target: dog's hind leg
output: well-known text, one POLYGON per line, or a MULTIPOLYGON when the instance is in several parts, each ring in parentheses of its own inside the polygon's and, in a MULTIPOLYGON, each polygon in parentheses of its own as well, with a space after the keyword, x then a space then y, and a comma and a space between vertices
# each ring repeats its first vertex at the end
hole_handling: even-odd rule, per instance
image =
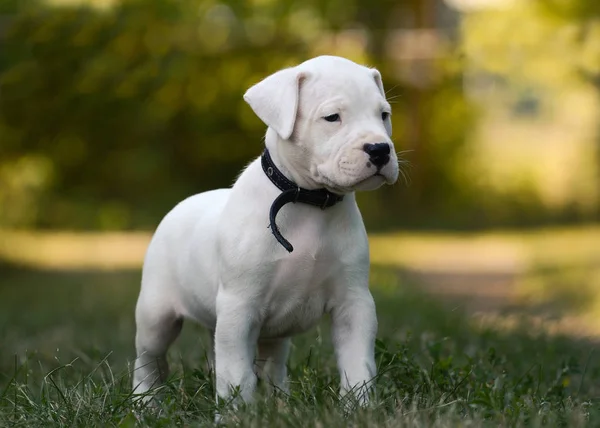
POLYGON ((278 390, 288 393, 289 389, 286 364, 288 359, 291 342, 290 338, 282 338, 278 339, 259 339, 258 344, 258 356, 256 363, 258 374, 261 380, 266 383, 269 391, 278 390))
MULTIPOLYGON (((142 291, 136 307, 136 324, 137 328, 135 341, 137 356, 133 378, 133 389, 136 394, 145 394, 151 389, 161 385, 167 378, 169 371, 168 363, 166 357, 167 350, 180 333, 183 325, 183 318, 177 315, 173 309, 158 299, 153 298, 142 291)), ((145 401, 152 398, 148 395, 145 401)))

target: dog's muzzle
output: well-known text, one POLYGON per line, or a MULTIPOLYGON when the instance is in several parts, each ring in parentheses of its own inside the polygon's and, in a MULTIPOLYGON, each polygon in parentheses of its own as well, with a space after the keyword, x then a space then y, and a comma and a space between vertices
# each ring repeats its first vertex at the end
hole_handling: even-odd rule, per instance
POLYGON ((269 226, 273 234, 279 243, 290 253, 293 251, 293 245, 283 237, 276 224, 276 217, 281 208, 288 203, 294 203, 299 202, 319 207, 323 210, 333 206, 343 200, 343 196, 331 192, 325 189, 308 190, 300 187, 290 180, 276 167, 271 158, 268 149, 265 149, 261 157, 261 162, 263 170, 272 183, 283 192, 274 200, 271 206, 269 216, 269 226))

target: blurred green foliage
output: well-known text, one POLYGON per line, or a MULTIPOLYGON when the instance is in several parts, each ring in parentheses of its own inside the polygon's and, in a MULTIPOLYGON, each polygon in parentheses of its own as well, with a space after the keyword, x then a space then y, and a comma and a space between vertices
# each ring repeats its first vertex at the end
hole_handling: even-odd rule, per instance
POLYGON ((358 197, 368 227, 435 226, 472 227, 523 220, 521 200, 530 200, 531 221, 536 221, 543 210, 534 198, 524 197, 483 205, 478 202, 482 196, 463 165, 469 156, 467 138, 477 115, 464 97, 457 41, 427 65, 437 77, 423 88, 403 80, 386 44, 395 29, 417 27, 422 2, 411 0, 294 1, 288 0, 219 1, 205 0, 123 0, 105 8, 51 6, 34 0, 0 0, 0 226, 81 229, 123 229, 152 228, 175 203, 193 193, 230 185, 242 167, 260 153, 265 127, 242 100, 243 91, 266 75, 320 53, 335 53, 322 47, 324 38, 343 29, 358 29, 368 35, 366 47, 353 53, 357 58, 381 69, 394 109, 394 135, 398 150, 410 150, 403 156, 412 164, 408 171, 410 186, 402 182, 358 197), (506 209, 496 216, 498 205, 506 209))
MULTIPOLYGON (((262 25, 248 18, 245 27, 239 25, 237 16, 248 15, 242 6, 202 11, 203 2, 158 1, 127 2, 114 10, 102 11, 80 8, 29 8, 15 17, 5 43, 6 66, 2 74, 1 145, 3 199, 3 222, 23 226, 86 228, 117 228, 152 225, 164 211, 176 201, 192 193, 229 184, 242 164, 257 153, 263 127, 240 100, 244 89, 270 71, 300 57, 303 48, 286 29, 281 19, 272 19, 278 26, 266 30, 250 29, 262 25), (252 40, 243 33, 245 28, 257 36, 252 40)), ((271 13, 276 17, 286 11, 273 9, 271 13)))
MULTIPOLYGON (((259 154, 265 128, 241 98, 246 88, 279 68, 299 62, 313 55, 311 47, 324 32, 359 24, 374 33, 387 33, 380 20, 393 3, 383 0, 374 3, 356 2, 229 1, 217 3, 210 1, 145 0, 124 2, 107 9, 45 7, 40 5, 19 8, 13 16, 3 44, 0 96, 0 224, 7 226, 85 229, 120 229, 153 227, 163 214, 177 202, 190 194, 230 184, 244 164, 259 154)), ((376 223, 398 224, 404 209, 401 184, 366 198, 366 217, 376 223)), ((464 107, 451 108, 452 118, 441 114, 443 103, 460 104, 461 95, 450 90, 431 91, 422 108, 437 119, 463 121, 464 107)), ((461 130, 433 137, 441 153, 460 147, 461 130)), ((402 93, 403 85, 389 73, 384 80, 394 94, 402 93)), ((403 133, 402 114, 396 114, 396 133, 402 150, 403 133)), ((387 69, 384 58, 372 49, 371 63, 387 69)), ((443 174, 444 166, 431 162, 432 174, 443 174)))
POLYGON ((538 123, 537 132, 530 132, 529 140, 539 137, 540 141, 523 141, 523 146, 538 144, 538 157, 530 160, 541 164, 557 143, 563 146, 562 158, 555 166, 563 170, 558 172, 552 163, 548 163, 544 172, 548 183, 552 183, 552 177, 569 170, 568 195, 564 195, 563 206, 553 210, 546 206, 535 190, 532 176, 514 174, 510 179, 520 183, 513 187, 521 189, 510 195, 494 195, 484 200, 485 212, 492 212, 499 222, 514 222, 510 218, 520 214, 523 224, 537 224, 547 222, 597 221, 600 217, 599 205, 600 195, 600 155, 598 110, 600 90, 600 3, 583 0, 535 0, 522 2, 507 2, 504 7, 483 9, 466 15, 463 20, 461 49, 469 59, 469 68, 483 74, 488 81, 487 92, 481 98, 484 103, 502 105, 504 114, 511 118, 501 123, 508 127, 518 128, 527 120, 538 123), (574 143, 581 145, 578 161, 569 164, 567 146, 574 143), (595 150, 597 160, 591 162, 595 150), (545 127, 546 133, 538 131, 545 127))

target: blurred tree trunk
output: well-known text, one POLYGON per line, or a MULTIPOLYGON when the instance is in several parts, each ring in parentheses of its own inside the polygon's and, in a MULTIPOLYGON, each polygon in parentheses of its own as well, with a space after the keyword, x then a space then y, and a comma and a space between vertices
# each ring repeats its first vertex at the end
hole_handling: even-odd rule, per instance
MULTIPOLYGON (((424 194, 428 189, 427 176, 428 172, 426 131, 427 127, 427 119, 425 111, 425 105, 430 92, 427 81, 422 84, 416 84, 410 87, 409 92, 410 105, 409 110, 411 127, 408 134, 408 150, 411 150, 410 157, 413 167, 411 171, 411 189, 409 193, 414 207, 419 211, 423 208, 422 205, 427 199, 424 194)), ((410 5, 414 18, 414 29, 417 31, 435 28, 435 0, 412 0, 410 5)), ((414 59, 410 66, 416 69, 418 73, 427 78, 431 64, 429 59, 414 59)))
MULTIPOLYGON (((408 124, 410 128, 405 132, 406 140, 398 142, 398 149, 411 151, 406 156, 412 166, 410 170, 410 187, 404 191, 404 198, 402 212, 406 215, 408 211, 415 213, 417 218, 421 216, 427 199, 426 193, 428 188, 427 177, 429 170, 427 152, 427 136, 428 120, 426 110, 427 101, 431 93, 428 78, 432 64, 429 58, 414 58, 406 61, 406 67, 410 67, 410 74, 419 77, 416 82, 404 82, 400 90, 403 94, 403 98, 408 100, 406 108, 409 116, 408 124), (409 210, 405 209, 410 206, 409 210)), ((360 2, 357 16, 370 33, 368 50, 371 57, 384 76, 391 76, 398 71, 389 60, 389 51, 388 41, 392 32, 396 30, 411 30, 418 31, 435 29, 437 0, 409 0, 401 2, 394 1, 386 2, 378 7, 373 7, 370 3, 360 2), (407 18, 397 23, 393 16, 407 18)), ((397 189, 389 188, 388 192, 397 192, 397 189)))
POLYGON ((4 70, 6 61, 3 54, 5 49, 4 44, 5 46, 5 40, 11 20, 12 16, 5 14, 0 13, 0 72, 4 70))

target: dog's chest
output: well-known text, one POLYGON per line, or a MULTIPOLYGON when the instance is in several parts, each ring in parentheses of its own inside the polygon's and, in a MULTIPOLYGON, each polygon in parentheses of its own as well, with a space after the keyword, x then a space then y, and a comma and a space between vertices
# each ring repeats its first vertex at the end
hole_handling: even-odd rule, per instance
POLYGON ((288 336, 306 331, 316 325, 325 313, 331 293, 331 280, 333 265, 327 255, 318 251, 300 252, 283 261, 279 262, 274 272, 265 307, 265 316, 261 335, 267 337, 288 336))

